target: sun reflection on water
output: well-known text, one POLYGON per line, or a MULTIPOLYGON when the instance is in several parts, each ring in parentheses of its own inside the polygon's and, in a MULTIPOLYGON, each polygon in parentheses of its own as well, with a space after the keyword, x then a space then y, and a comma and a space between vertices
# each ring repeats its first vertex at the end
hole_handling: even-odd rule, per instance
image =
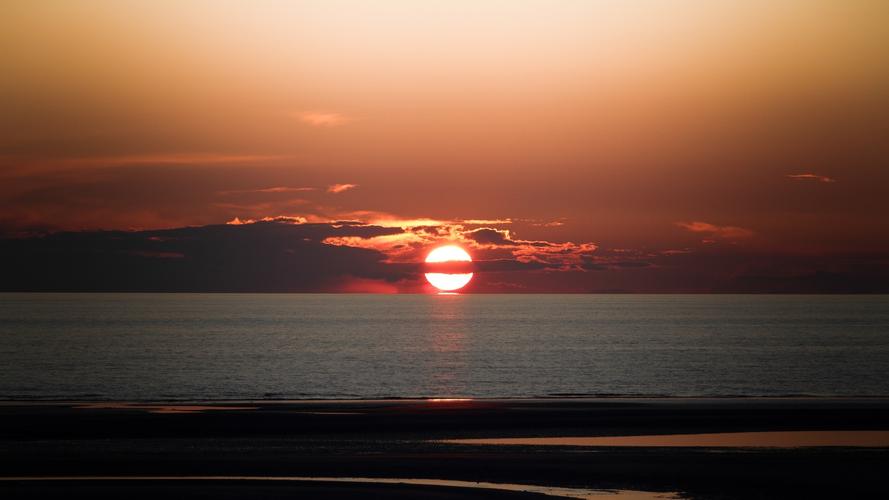
POLYGON ((466 358, 468 325, 466 319, 466 297, 457 295, 453 300, 430 300, 429 320, 427 334, 428 374, 427 393, 436 396, 430 400, 443 401, 452 401, 460 399, 460 395, 466 393, 469 365, 466 358))

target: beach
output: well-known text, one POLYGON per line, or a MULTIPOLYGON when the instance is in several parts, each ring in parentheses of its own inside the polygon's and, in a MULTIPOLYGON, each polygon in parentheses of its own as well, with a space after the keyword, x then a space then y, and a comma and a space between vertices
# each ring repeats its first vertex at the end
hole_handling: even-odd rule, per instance
POLYGON ((60 497, 67 491, 106 499, 124 492, 134 499, 168 494, 190 498, 260 496, 275 498, 296 494, 309 498, 368 498, 508 498, 539 497, 540 493, 452 485, 371 483, 372 479, 442 480, 560 488, 590 495, 601 490, 626 490, 624 494, 698 498, 838 498, 874 496, 885 489, 889 447, 848 445, 856 431, 889 431, 889 398, 553 398, 549 399, 159 402, 5 402, 0 405, 0 489, 4 498, 60 497), (464 444, 447 440, 511 438, 655 436, 686 435, 684 446, 633 445, 629 446, 573 446, 569 444, 464 444), (711 437, 699 447, 687 442, 690 434, 754 433, 761 440, 772 434, 804 431, 820 440, 817 446, 795 446, 784 442, 715 446, 711 437), (336 482, 336 478, 359 478, 351 482, 336 482))

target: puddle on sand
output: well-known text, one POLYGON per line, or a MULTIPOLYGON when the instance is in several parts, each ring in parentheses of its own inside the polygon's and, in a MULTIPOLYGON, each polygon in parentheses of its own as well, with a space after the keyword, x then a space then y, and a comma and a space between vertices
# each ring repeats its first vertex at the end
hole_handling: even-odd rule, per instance
POLYGON ((660 500, 680 498, 677 494, 631 490, 603 490, 568 488, 508 483, 497 483, 434 479, 387 478, 337 477, 264 476, 47 476, 43 477, 0 477, 0 481, 209 481, 280 481, 313 482, 398 484, 498 490, 534 493, 557 497, 590 500, 600 500, 607 498, 613 500, 660 500))
POLYGON ((492 438, 443 440, 439 442, 455 444, 490 445, 572 446, 601 447, 725 447, 748 448, 763 447, 774 448, 823 447, 889 447, 889 431, 782 431, 658 435, 621 436, 573 437, 492 438))

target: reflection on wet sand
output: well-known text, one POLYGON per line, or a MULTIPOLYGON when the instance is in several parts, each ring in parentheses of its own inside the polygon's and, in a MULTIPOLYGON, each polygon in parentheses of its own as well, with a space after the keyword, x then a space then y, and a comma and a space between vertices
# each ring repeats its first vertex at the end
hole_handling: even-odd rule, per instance
POLYGON ((889 447, 889 431, 783 431, 653 435, 631 436, 565 437, 499 438, 465 439, 447 440, 443 442, 455 444, 490 445, 570 446, 631 447, 763 447, 785 448, 808 447, 889 447))
POLYGON ((600 490, 554 487, 522 484, 479 482, 437 479, 329 477, 275 476, 45 476, 41 477, 0 477, 0 481, 244 481, 301 482, 352 483, 374 483, 378 484, 434 486, 526 492, 558 497, 588 500, 597 500, 603 497, 616 500, 636 500, 675 499, 679 498, 676 494, 668 493, 631 490, 600 490))

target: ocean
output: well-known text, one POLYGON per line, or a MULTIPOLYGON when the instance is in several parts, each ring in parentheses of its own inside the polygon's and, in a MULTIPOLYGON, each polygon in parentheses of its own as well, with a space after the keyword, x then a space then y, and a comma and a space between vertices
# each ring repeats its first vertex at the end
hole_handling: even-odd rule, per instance
POLYGON ((761 295, 448 295, 220 294, 0 294, 0 398, 8 400, 207 400, 619 396, 889 396, 889 296, 761 295))

